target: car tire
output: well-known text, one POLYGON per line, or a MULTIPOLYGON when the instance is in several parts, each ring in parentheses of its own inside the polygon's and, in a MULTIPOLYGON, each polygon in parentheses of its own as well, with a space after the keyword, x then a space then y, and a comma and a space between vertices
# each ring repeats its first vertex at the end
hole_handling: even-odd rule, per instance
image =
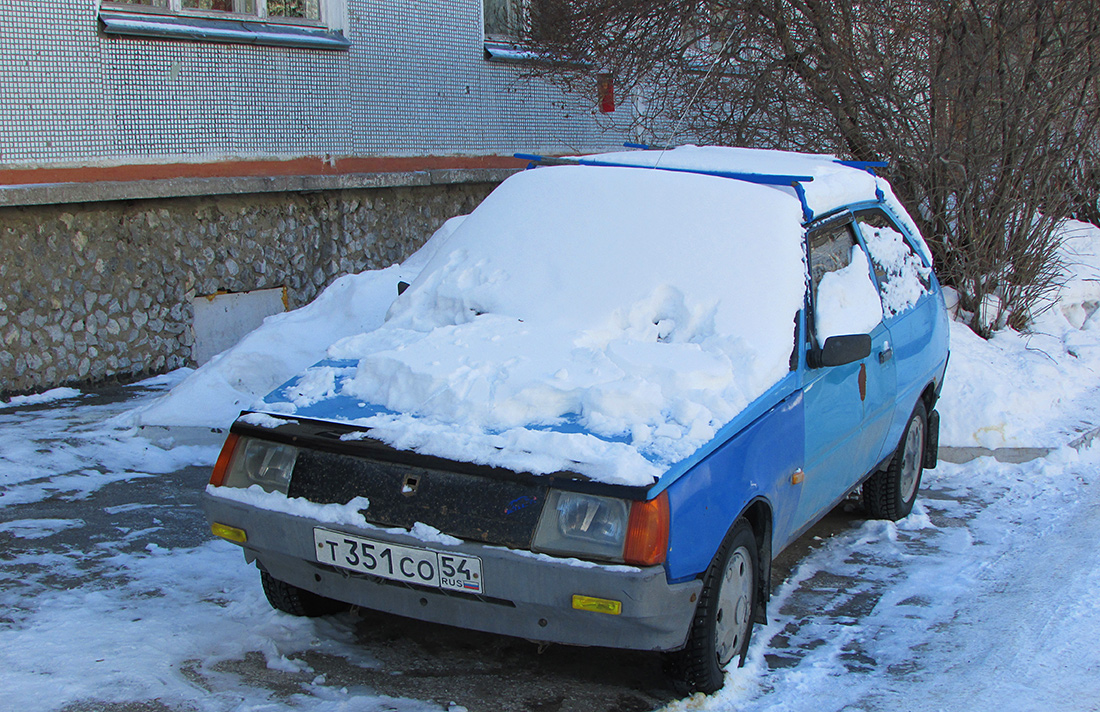
POLYGON ((872 518, 897 521, 909 515, 915 502, 923 471, 924 452, 927 436, 927 415, 923 402, 918 400, 895 452, 885 470, 878 471, 863 484, 862 495, 864 505, 872 518))
POLYGON ((319 617, 349 610, 350 605, 336 600, 327 598, 276 579, 267 572, 260 570, 261 580, 265 595, 271 606, 276 609, 295 616, 308 617, 319 617))
POLYGON ((704 576, 703 586, 685 649, 670 655, 669 670, 684 691, 710 694, 720 689, 724 684, 726 668, 735 658, 738 666, 743 665, 755 618, 760 567, 759 562, 759 548, 751 527, 745 520, 738 520, 719 549, 704 576))

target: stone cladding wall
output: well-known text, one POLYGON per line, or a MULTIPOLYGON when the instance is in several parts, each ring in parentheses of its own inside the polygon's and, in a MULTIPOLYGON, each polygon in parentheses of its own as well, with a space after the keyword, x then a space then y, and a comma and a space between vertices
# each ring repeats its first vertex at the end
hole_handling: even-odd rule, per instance
POLYGON ((163 372, 189 364, 193 340, 191 299, 199 295, 287 286, 291 309, 309 302, 338 276, 400 262, 415 250, 449 217, 470 212, 496 185, 488 183, 338 190, 312 193, 269 193, 0 208, 0 397, 54 386, 163 372))

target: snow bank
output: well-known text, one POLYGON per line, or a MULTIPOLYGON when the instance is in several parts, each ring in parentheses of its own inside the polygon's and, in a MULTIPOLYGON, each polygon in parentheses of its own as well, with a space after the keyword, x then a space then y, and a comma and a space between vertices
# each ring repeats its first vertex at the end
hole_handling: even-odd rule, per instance
POLYGON ((54 401, 79 397, 83 394, 77 389, 65 387, 58 387, 41 393, 22 396, 13 396, 6 402, 0 400, 0 410, 10 408, 49 403, 54 401))
POLYGON ((1100 282, 1100 228, 1075 221, 1066 225, 1062 254, 1067 277, 1048 310, 1038 316, 1029 333, 1023 334, 1006 329, 986 342, 960 323, 952 323, 950 360, 939 410, 941 414, 941 445, 1000 447, 1005 446, 1058 447, 1078 436, 1088 422, 1096 422, 1100 404, 1094 403, 1096 389, 1100 387, 1100 282))

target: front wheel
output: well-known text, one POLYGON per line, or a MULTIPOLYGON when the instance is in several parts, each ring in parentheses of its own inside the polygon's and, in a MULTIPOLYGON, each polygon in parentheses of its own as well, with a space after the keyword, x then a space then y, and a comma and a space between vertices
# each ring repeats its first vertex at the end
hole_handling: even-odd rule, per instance
POLYGON ((339 601, 327 598, 274 578, 268 572, 260 570, 261 580, 264 592, 271 606, 276 609, 292 615, 306 617, 319 617, 349 610, 350 605, 339 601))
POLYGON ((704 577, 704 582, 686 648, 672 655, 673 667, 677 676, 690 692, 713 693, 723 686, 726 667, 736 658, 738 666, 744 663, 755 617, 759 574, 758 546, 750 525, 743 520, 739 520, 724 541, 704 577))
POLYGON ((923 472, 924 453, 927 429, 927 415, 923 402, 918 400, 898 446, 886 469, 877 472, 863 484, 862 493, 864 504, 872 518, 896 521, 908 516, 914 504, 923 472))

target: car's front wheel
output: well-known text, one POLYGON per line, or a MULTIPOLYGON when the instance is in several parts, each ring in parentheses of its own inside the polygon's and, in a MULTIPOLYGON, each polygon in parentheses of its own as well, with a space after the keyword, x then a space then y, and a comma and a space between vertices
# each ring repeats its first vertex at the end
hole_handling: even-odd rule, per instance
POLYGON ((712 693, 723 687, 726 667, 736 659, 738 665, 743 664, 754 624, 760 566, 757 543, 750 524, 740 519, 728 535, 705 574, 703 587, 685 649, 672 655, 674 673, 688 690, 712 693))
POLYGON ((862 493, 863 501, 872 518, 896 521, 908 516, 915 502, 923 471, 924 452, 927 433, 927 415, 923 402, 918 400, 897 448, 886 469, 878 471, 863 484, 862 493))
POLYGON ((349 604, 327 598, 276 579, 267 572, 260 570, 261 580, 264 592, 271 606, 276 609, 292 615, 306 617, 317 617, 346 611, 350 608, 349 604))

